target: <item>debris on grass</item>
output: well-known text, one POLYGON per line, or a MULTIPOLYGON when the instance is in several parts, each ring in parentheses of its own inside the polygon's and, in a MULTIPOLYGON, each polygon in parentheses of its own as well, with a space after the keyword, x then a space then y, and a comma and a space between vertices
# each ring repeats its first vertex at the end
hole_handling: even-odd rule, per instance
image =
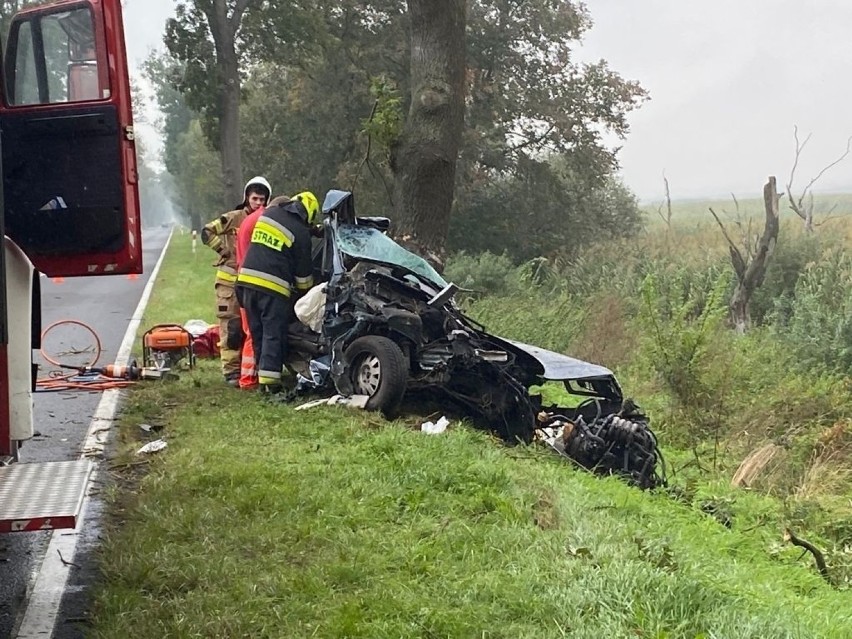
POLYGON ((450 421, 443 415, 437 422, 427 421, 421 424, 421 431, 427 434, 440 434, 446 431, 450 421))
POLYGON ((136 454, 150 454, 162 451, 168 445, 166 441, 162 439, 157 440, 153 441, 146 444, 139 449, 136 454))
POLYGON ((295 410, 306 410, 318 406, 327 405, 331 406, 336 405, 344 405, 353 408, 364 409, 370 397, 366 395, 360 395, 344 396, 338 394, 331 397, 311 401, 296 407, 295 410))

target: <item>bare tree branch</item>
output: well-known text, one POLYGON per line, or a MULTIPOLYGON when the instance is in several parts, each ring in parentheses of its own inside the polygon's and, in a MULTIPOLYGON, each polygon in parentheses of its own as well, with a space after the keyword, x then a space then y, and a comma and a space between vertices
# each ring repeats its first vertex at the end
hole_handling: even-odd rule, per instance
POLYGON ((242 17, 252 0, 236 0, 232 13, 228 20, 228 26, 231 33, 235 35, 241 23, 242 17))
POLYGON ((808 192, 815 183, 829 170, 844 160, 852 150, 852 135, 847 140, 846 147, 844 153, 835 160, 822 169, 808 184, 805 188, 805 192, 808 192))
POLYGON ((672 218, 672 209, 670 187, 668 180, 664 172, 663 177, 665 192, 665 198, 664 202, 661 202, 657 209, 658 214, 667 227, 667 233, 671 230, 672 218), (666 215, 663 214, 663 206, 666 205, 666 215))
POLYGON ((711 206, 709 210, 719 226, 729 246, 733 264, 738 276, 745 271, 745 261, 738 247, 733 241, 728 233, 726 228, 719 217, 711 206))
POLYGON ((852 135, 847 140, 845 151, 835 160, 824 167, 811 179, 801 192, 800 196, 796 198, 793 193, 793 183, 801 154, 811 137, 810 133, 802 143, 799 139, 798 128, 794 125, 794 137, 796 144, 794 160, 787 186, 787 195, 791 210, 804 221, 806 231, 811 232, 814 227, 814 204, 812 188, 827 172, 845 159, 852 151, 852 135), (808 197, 808 204, 804 202, 808 197))
POLYGON ((830 582, 830 577, 826 563, 822 553, 815 545, 806 540, 796 536, 791 529, 785 528, 783 539, 794 545, 802 548, 813 556, 818 570, 825 580, 830 582))

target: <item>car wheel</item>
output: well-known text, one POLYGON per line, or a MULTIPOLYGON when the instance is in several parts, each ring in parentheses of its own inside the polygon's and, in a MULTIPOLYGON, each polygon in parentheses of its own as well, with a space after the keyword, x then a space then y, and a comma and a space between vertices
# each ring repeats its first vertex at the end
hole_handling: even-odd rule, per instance
POLYGON ((366 406, 367 410, 381 411, 390 417, 400 404, 406 388, 408 375, 406 358, 398 345, 388 338, 377 336, 366 336, 354 340, 344 353, 349 371, 349 375, 355 393, 369 396, 366 406))

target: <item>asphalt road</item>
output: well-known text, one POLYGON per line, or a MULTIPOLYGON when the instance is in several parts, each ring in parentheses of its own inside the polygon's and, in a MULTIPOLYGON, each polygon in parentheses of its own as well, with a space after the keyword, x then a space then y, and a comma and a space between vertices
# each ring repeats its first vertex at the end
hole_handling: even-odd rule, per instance
MULTIPOLYGON (((41 277, 43 328, 60 319, 79 319, 92 327, 99 336, 103 350, 98 365, 105 365, 113 362, 148 279, 168 237, 170 230, 158 228, 143 232, 144 274, 135 278, 131 276, 69 278, 62 281, 41 277)), ((37 435, 22 447, 20 453, 21 462, 55 461, 77 459, 88 428, 102 393, 84 392, 40 392, 35 395, 35 428, 37 435)), ((43 557, 50 532, 10 533, 0 537, 0 639, 13 636, 31 581, 43 557)), ((84 538, 80 540, 75 561, 79 568, 71 568, 70 578, 57 621, 53 639, 75 639, 84 637, 89 593, 88 586, 94 577, 91 555, 98 539, 101 504, 93 498, 86 517, 84 538)), ((38 363, 53 369, 38 357, 38 363)))

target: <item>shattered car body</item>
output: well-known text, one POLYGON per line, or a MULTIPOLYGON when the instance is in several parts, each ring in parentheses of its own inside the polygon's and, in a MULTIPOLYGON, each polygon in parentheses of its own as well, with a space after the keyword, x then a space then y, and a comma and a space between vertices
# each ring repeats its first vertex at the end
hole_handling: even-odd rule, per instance
POLYGON ((454 302, 455 286, 445 281, 425 260, 397 245, 385 232, 390 225, 386 218, 356 218, 351 193, 331 190, 323 203, 324 237, 314 251, 316 281, 325 282, 326 301, 321 333, 314 333, 299 323, 290 328, 288 365, 315 383, 333 385, 339 393, 368 395, 367 408, 393 414, 406 394, 438 397, 453 404, 509 442, 541 440, 580 465, 600 473, 621 475, 644 488, 663 483, 661 458, 646 419, 630 400, 625 400, 613 373, 606 368, 536 347, 491 335, 484 327, 465 315, 454 302), (530 393, 530 388, 550 381, 560 381, 575 401, 573 406, 544 405, 541 395, 530 393), (317 375, 318 361, 328 373, 327 377, 317 375))

